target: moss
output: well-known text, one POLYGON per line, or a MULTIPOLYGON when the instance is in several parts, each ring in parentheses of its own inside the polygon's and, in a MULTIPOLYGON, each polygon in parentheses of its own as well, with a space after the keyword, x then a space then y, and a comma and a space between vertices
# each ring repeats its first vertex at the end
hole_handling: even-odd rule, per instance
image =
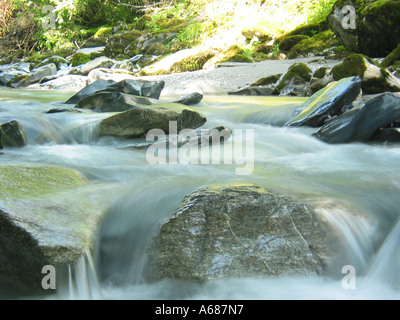
POLYGON ((302 25, 289 32, 284 35, 286 36, 301 35, 305 35, 310 37, 314 36, 314 35, 328 30, 329 28, 329 24, 326 19, 320 19, 322 20, 313 23, 309 23, 304 25, 302 25))
POLYGON ((389 67, 389 66, 394 64, 396 62, 394 61, 400 60, 400 43, 385 59, 382 63, 382 67, 389 67))
POLYGON ((290 51, 290 49, 301 41, 304 40, 309 39, 310 37, 306 35, 292 35, 288 36, 283 36, 277 39, 276 42, 278 44, 281 51, 286 52, 290 51))
POLYGON ((332 69, 332 74, 335 80, 339 80, 345 78, 355 76, 359 76, 363 79, 364 74, 367 69, 364 58, 366 57, 361 54, 353 54, 348 57, 341 63, 336 65, 332 69))
POLYGON ((77 187, 85 185, 88 181, 78 172, 73 170, 54 167, 30 167, 8 166, 0 166, 0 181, 3 181, 0 185, 0 193, 2 199, 12 197, 20 199, 23 198, 40 197, 46 194, 77 187))
POLYGON ((171 72, 175 73, 201 70, 207 61, 211 59, 211 58, 215 56, 215 52, 211 51, 208 50, 186 58, 180 61, 175 63, 171 68, 171 72))
POLYGON ((12 87, 14 85, 12 84, 19 83, 20 81, 27 80, 29 77, 29 75, 19 75, 6 82, 6 86, 8 87, 12 87))
POLYGON ((374 17, 378 16, 386 22, 393 24, 397 23, 396 19, 400 16, 400 2, 391 0, 380 0, 374 2, 367 5, 361 10, 361 14, 363 17, 370 16, 374 16, 374 17))
POLYGON ((322 67, 318 69, 314 72, 313 77, 316 78, 320 79, 325 77, 328 69, 327 67, 322 67))
POLYGON ((92 58, 91 54, 77 53, 75 53, 73 57, 71 62, 73 67, 84 64, 92 60, 92 58))
POLYGON ((120 55, 125 55, 129 58, 141 53, 136 44, 139 37, 143 35, 143 32, 136 30, 132 30, 116 35, 109 38, 109 42, 105 48, 104 53, 107 57, 111 58, 115 58, 120 55))
POLYGON ((329 30, 320 33, 308 39, 302 40, 291 49, 288 54, 288 58, 291 59, 297 58, 301 55, 307 55, 311 53, 318 55, 319 54, 323 54, 324 50, 340 45, 339 41, 337 40, 333 31, 329 30))
POLYGON ((281 92, 284 87, 288 85, 292 79, 297 78, 302 81, 305 82, 309 82, 311 79, 313 71, 305 64, 303 63, 298 63, 292 65, 283 77, 275 89, 279 92, 281 92))
POLYGON ((256 52, 252 54, 252 59, 254 62, 258 62, 268 60, 270 59, 270 56, 269 55, 262 52, 256 52))
POLYGON ((256 82, 250 85, 254 86, 266 86, 272 84, 274 84, 281 78, 282 74, 275 74, 277 75, 273 75, 266 77, 262 78, 256 81, 256 82))
POLYGON ((399 70, 400 72, 400 60, 399 60, 395 62, 394 61, 393 67, 395 70, 399 70))
POLYGON ((255 38, 253 37, 257 37, 259 41, 263 42, 268 41, 273 39, 273 37, 270 33, 268 29, 262 26, 254 26, 254 27, 243 29, 241 33, 246 39, 247 40, 251 40, 255 38))
POLYGON ((105 27, 101 27, 94 35, 93 38, 96 39, 97 39, 104 36, 111 35, 112 33, 112 29, 113 29, 112 27, 108 27, 104 26, 105 27))

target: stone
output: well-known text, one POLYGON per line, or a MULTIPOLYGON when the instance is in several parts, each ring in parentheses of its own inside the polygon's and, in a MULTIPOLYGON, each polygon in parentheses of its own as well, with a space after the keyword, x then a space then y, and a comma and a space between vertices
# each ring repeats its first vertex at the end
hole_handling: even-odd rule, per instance
POLYGON ((31 72, 27 77, 27 78, 22 80, 18 85, 18 86, 22 87, 26 87, 30 85, 38 82, 43 78, 47 76, 49 76, 57 74, 57 68, 55 64, 51 63, 35 69, 31 71, 31 72))
POLYGON ((106 88, 99 91, 116 92, 124 93, 132 95, 140 96, 155 99, 159 99, 162 91, 165 86, 165 81, 158 81, 136 80, 131 80, 127 79, 110 85, 106 88))
POLYGON ((80 100, 93 94, 98 91, 100 91, 108 87, 109 85, 114 83, 114 81, 101 80, 97 80, 84 88, 75 94, 69 99, 64 103, 69 104, 77 104, 80 100))
POLYGON ((361 86, 364 94, 375 94, 388 91, 395 92, 400 92, 400 79, 396 77, 389 71, 374 64, 370 58, 360 54, 352 54, 343 61, 332 67, 332 75, 335 80, 339 80, 343 78, 354 76, 359 76, 361 79, 361 86))
POLYGON ((203 99, 203 95, 199 93, 196 92, 188 95, 185 95, 175 100, 171 101, 173 103, 178 103, 183 104, 187 106, 199 104, 202 100, 203 99))
POLYGON ((1 137, 2 143, 1 143, 3 147, 11 147, 15 148, 22 147, 26 145, 27 145, 27 137, 25 132, 20 122, 13 120, 6 123, 0 125, 1 137))
POLYGON ((0 166, 0 193, 2 197, 0 207, 0 275, 6 277, 16 283, 20 283, 37 290, 42 290, 41 284, 44 276, 41 272, 44 266, 51 265, 57 268, 62 266, 66 268, 69 264, 73 264, 84 254, 92 250, 99 224, 106 212, 105 205, 100 197, 91 198, 86 190, 89 184, 86 178, 76 170, 52 167, 34 167, 0 166), (80 206, 75 206, 78 197, 80 206))
POLYGON ((297 110, 294 117, 285 124, 288 126, 303 126, 318 127, 323 125, 328 118, 340 114, 343 108, 353 102, 360 95, 361 89, 361 81, 359 77, 349 77, 332 83, 312 96, 297 110))
MULTIPOLYGON (((64 75, 60 76, 57 76, 55 79, 44 82, 40 81, 40 86, 38 86, 42 89, 52 89, 70 91, 79 91, 86 87, 87 85, 87 79, 85 76, 77 75, 64 75)), ((32 88, 38 84, 34 84, 29 87, 32 88)), ((41 80, 48 78, 46 77, 41 80)))
POLYGON ((400 142, 400 128, 390 127, 392 128, 383 128, 379 130, 372 136, 371 140, 373 141, 388 142, 392 143, 396 142, 396 143, 400 142))
POLYGON ((131 31, 126 31, 122 33, 113 35, 108 38, 108 42, 104 49, 104 53, 107 57, 112 59, 124 57, 125 58, 129 58, 134 56, 140 53, 140 50, 137 45, 139 37, 142 35, 142 32, 137 30, 129 30, 131 31))
POLYGON ((140 137, 152 129, 158 129, 163 130, 165 134, 169 134, 170 122, 176 120, 178 132, 184 129, 195 129, 201 126, 207 121, 205 116, 183 105, 174 103, 165 103, 151 106, 138 108, 123 112, 105 119, 101 121, 99 126, 100 136, 110 136, 131 138, 140 137))
POLYGON ((57 70, 61 70, 60 69, 62 65, 67 65, 69 64, 67 60, 65 58, 55 55, 56 56, 52 56, 45 59, 37 65, 36 66, 35 68, 39 68, 48 64, 53 63, 56 65, 57 70))
POLYGON ((101 91, 88 96, 82 99, 77 103, 76 108, 84 109, 88 109, 99 112, 120 112, 151 105, 160 103, 159 100, 149 98, 126 94, 118 92, 111 92, 101 91))
POLYGON ((90 71, 100 68, 111 68, 116 62, 115 60, 108 58, 104 56, 101 56, 82 65, 71 70, 70 73, 73 74, 84 75, 88 75, 90 71))
POLYGON ((311 69, 307 65, 303 63, 296 63, 289 67, 288 71, 280 78, 276 84, 275 90, 276 94, 285 95, 289 95, 304 96, 305 92, 308 87, 309 82, 311 79, 313 73, 311 69))
POLYGON ((383 93, 369 100, 364 104, 356 108, 350 110, 335 118, 328 122, 317 131, 314 136, 323 141, 334 144, 356 142, 364 142, 370 140, 379 129, 386 127, 400 118, 400 95, 393 93, 383 93))
POLYGON ((163 223, 148 248, 148 263, 146 267, 146 278, 150 281, 160 281, 166 279, 202 282, 221 279, 255 277, 259 278, 283 276, 315 276, 323 274, 330 258, 331 252, 326 228, 308 206, 291 198, 255 185, 236 185, 232 186, 215 186, 203 187, 185 197, 181 205, 171 217, 163 223))
POLYGON ((275 91, 274 88, 265 86, 247 86, 243 88, 236 91, 230 92, 228 92, 228 95, 234 95, 253 96, 269 96, 273 95, 275 91))

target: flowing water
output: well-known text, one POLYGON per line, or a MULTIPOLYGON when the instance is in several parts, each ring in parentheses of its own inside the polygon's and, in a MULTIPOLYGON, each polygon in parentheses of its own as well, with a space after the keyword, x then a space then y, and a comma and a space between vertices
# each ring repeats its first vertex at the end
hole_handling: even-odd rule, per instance
POLYGON ((205 127, 210 129, 222 125, 233 130, 254 130, 254 172, 250 175, 236 175, 239 163, 210 165, 182 164, 149 165, 145 151, 134 146, 145 141, 97 137, 97 122, 111 114, 86 113, 44 113, 72 95, 68 92, 24 91, 0 89, 0 123, 12 120, 20 120, 28 136, 28 146, 18 149, 4 149, 0 159, 0 165, 53 165, 78 169, 94 184, 93 193, 103 192, 108 212, 100 228, 95 249, 85 255, 74 265, 68 266, 64 282, 60 284, 56 299, 301 299, 400 299, 400 252, 398 246, 400 239, 400 149, 399 145, 367 144, 329 145, 312 138, 312 130, 303 128, 287 128, 282 127, 305 98, 212 96, 206 97, 200 105, 192 107, 206 116, 208 121, 205 127), (214 184, 223 185, 237 183, 252 183, 289 194, 315 207, 318 215, 325 220, 341 241, 338 245, 338 255, 325 276, 306 278, 300 277, 265 279, 235 279, 215 281, 203 284, 168 280, 153 284, 146 283, 142 277, 146 262, 146 247, 160 224, 174 212, 186 195, 202 186, 214 184), (353 266, 356 273, 355 287, 347 288, 342 284, 347 273, 342 273, 343 266, 353 266), (102 191, 98 184, 109 186, 102 191))

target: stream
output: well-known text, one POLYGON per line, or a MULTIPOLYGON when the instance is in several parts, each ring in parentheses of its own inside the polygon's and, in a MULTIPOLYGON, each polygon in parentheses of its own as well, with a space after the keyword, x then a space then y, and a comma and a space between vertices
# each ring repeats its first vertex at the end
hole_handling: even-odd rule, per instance
POLYGON ((306 99, 289 97, 206 96, 200 104, 192 107, 207 117, 206 129, 223 126, 234 130, 254 130, 254 169, 251 175, 237 175, 236 170, 240 164, 180 164, 152 165, 147 162, 145 150, 136 147, 145 140, 97 137, 97 122, 111 115, 91 112, 74 113, 70 112, 46 114, 47 110, 58 106, 74 93, 69 92, 0 89, 0 123, 18 119, 28 136, 28 146, 17 149, 4 149, 0 159, 0 165, 39 166, 59 166, 79 170, 93 183, 93 193, 102 192, 109 209, 99 231, 95 249, 69 268, 66 283, 61 283, 58 292, 49 299, 246 299, 400 299, 400 250, 398 244, 400 240, 400 145, 355 143, 340 145, 328 145, 311 136, 314 131, 307 128, 288 128, 282 126, 306 99), (204 284, 169 280, 148 284, 142 276, 146 263, 146 248, 160 224, 174 213, 186 195, 204 185, 225 184, 252 183, 290 195, 315 207, 318 214, 341 239, 339 260, 333 262, 326 276, 306 278, 300 277, 261 279, 246 278, 213 281, 204 284), (342 272, 344 266, 352 266, 356 272, 355 288, 344 288, 343 283, 346 273, 342 272))

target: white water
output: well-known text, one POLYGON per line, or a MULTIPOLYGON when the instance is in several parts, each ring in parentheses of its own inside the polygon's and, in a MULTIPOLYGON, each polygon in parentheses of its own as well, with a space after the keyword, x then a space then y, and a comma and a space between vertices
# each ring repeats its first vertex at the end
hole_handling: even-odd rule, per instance
POLYGON ((41 92, 0 90, 0 123, 15 119, 21 122, 28 135, 29 146, 19 149, 6 149, 0 159, 0 165, 55 165, 74 168, 86 175, 91 181, 110 185, 114 191, 103 194, 109 201, 108 213, 101 228, 96 249, 69 268, 56 298, 87 299, 400 299, 399 287, 400 253, 398 247, 400 236, 399 210, 400 206, 400 147, 393 145, 368 145, 362 144, 328 145, 311 137, 312 129, 280 128, 304 99, 292 98, 208 97, 195 109, 208 116, 207 129, 222 125, 232 129, 255 129, 255 168, 252 176, 236 176, 234 165, 163 165, 151 166, 147 163, 145 151, 132 148, 132 144, 144 141, 108 138, 96 139, 96 123, 108 114, 76 113, 45 114, 44 112, 54 107, 57 101, 65 101, 71 94, 41 92), (200 285, 169 280, 154 284, 144 283, 141 274, 146 265, 146 247, 158 226, 176 210, 185 195, 205 184, 253 183, 289 194, 314 206, 321 218, 325 220, 341 240, 337 258, 331 263, 327 275, 316 278, 238 279, 216 281, 200 285), (357 273, 357 285, 355 290, 345 290, 342 286, 342 268, 345 264, 355 266, 357 273))

